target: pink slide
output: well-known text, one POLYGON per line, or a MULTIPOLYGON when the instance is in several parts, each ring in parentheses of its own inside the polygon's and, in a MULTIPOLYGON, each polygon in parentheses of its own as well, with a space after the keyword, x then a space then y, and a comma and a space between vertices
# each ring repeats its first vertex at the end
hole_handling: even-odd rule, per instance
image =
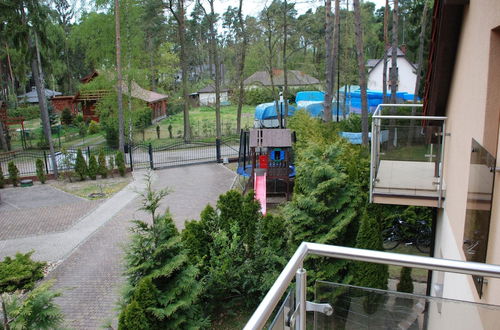
POLYGON ((254 182, 254 186, 255 198, 260 202, 262 215, 266 215, 266 194, 267 196, 266 187, 266 172, 264 171, 256 171, 255 173, 254 182))

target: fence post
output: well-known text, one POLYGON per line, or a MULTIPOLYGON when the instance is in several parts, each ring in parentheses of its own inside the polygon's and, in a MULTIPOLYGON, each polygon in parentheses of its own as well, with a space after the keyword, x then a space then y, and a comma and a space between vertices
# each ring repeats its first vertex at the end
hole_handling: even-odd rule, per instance
POLYGON ((133 150, 132 146, 132 142, 131 141, 128 145, 129 156, 129 160, 130 166, 131 171, 133 171, 133 163, 132 148, 133 150))
POLYGON ((153 171, 154 169, 153 156, 153 152, 152 145, 153 144, 149 143, 148 148, 149 157, 150 167, 153 171))
POLYGON ((43 153, 44 157, 44 161, 46 170, 46 173, 49 174, 49 171, 46 152, 44 149, 43 153))
POLYGON ((221 155, 221 141, 218 137, 216 140, 216 159, 217 163, 221 163, 222 162, 221 155))

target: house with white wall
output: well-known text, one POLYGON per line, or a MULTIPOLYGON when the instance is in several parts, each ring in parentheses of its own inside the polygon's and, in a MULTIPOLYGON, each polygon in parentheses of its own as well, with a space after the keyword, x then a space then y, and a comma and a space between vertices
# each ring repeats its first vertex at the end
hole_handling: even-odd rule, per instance
MULTIPOLYGON (((416 75, 417 70, 415 64, 411 63, 406 57, 404 52, 399 47, 397 50, 397 67, 398 81, 397 92, 406 92, 412 94, 414 93, 417 74, 416 75)), ((367 89, 378 91, 383 91, 383 70, 384 64, 383 59, 371 59, 367 61, 367 67, 369 68, 367 89)), ((390 90, 391 83, 390 78, 390 73, 392 69, 391 60, 392 47, 387 50, 387 89, 390 90)))

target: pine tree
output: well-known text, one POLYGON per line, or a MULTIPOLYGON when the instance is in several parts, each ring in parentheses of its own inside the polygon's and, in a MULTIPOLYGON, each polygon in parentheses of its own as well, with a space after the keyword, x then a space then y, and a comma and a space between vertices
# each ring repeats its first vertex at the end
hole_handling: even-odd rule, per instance
POLYGON ((142 194, 143 200, 143 210, 147 210, 154 222, 150 224, 140 221, 135 221, 131 243, 127 251, 126 256, 128 283, 132 289, 125 297, 127 303, 126 307, 122 310, 120 318, 123 329, 133 329, 127 327, 128 314, 143 315, 154 329, 201 328, 207 325, 207 321, 202 318, 200 309, 195 305, 203 289, 202 284, 197 278, 199 272, 197 267, 191 264, 186 250, 181 242, 181 238, 169 213, 157 216, 157 209, 161 198, 166 195, 165 191, 156 192, 152 190, 151 181, 149 177, 146 192, 142 194), (139 306, 133 306, 134 302, 139 306))
POLYGON ((78 175, 79 176, 81 181, 85 180, 86 177, 88 172, 87 164, 80 149, 78 149, 76 158, 75 167, 75 171, 78 175))
POLYGON ((14 162, 13 163, 12 161, 8 163, 8 169, 10 182, 14 185, 13 186, 17 187, 19 182, 19 171, 17 167, 14 162))
POLYGON ((103 150, 102 149, 99 153, 98 158, 98 171, 102 178, 106 178, 108 173, 108 169, 106 165, 106 160, 105 155, 103 150))
POLYGON ((43 185, 46 181, 46 177, 44 167, 44 163, 39 157, 36 161, 36 173, 39 180, 43 185))
POLYGON ((96 180, 98 171, 98 166, 97 161, 95 155, 91 155, 89 159, 88 174, 88 175, 92 180, 96 180))

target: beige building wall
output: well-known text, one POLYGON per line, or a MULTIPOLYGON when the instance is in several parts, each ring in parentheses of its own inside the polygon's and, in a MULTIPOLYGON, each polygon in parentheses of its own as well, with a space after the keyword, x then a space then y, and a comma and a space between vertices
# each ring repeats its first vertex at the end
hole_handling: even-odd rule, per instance
MULTIPOLYGON (((473 138, 497 158, 500 154, 498 148, 500 104, 500 0, 471 0, 465 11, 454 73, 447 109, 447 132, 451 134, 446 139, 446 146, 444 162, 444 181, 447 187, 444 210, 440 210, 438 218, 437 249, 443 258, 466 260, 462 248, 467 197, 471 144, 473 138)), ((483 303, 500 304, 500 280, 488 279, 488 283, 484 286, 484 296, 480 300, 470 276, 444 275, 444 297, 457 298, 458 293, 464 297, 483 303)), ((496 174, 497 185, 495 190, 487 256, 487 263, 500 264, 500 174, 496 174)))

